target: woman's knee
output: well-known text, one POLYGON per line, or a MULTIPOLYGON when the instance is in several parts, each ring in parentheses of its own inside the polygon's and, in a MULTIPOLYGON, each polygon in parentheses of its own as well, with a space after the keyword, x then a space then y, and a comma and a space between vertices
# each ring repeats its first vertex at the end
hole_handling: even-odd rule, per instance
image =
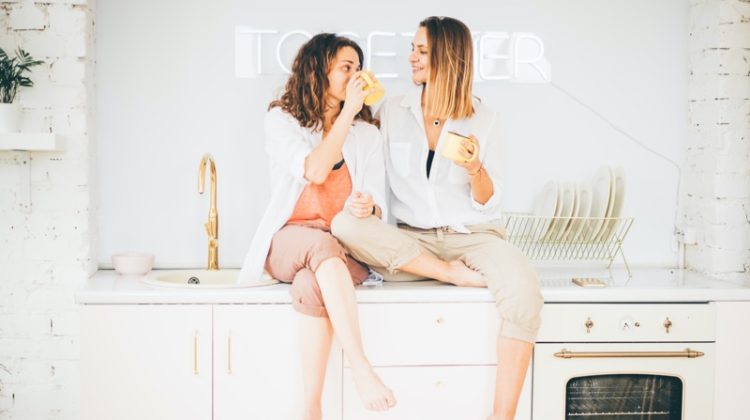
POLYGON ((338 258, 345 262, 346 260, 346 253, 343 247, 339 241, 329 233, 325 232, 325 234, 320 236, 320 237, 310 251, 307 266, 313 271, 317 271, 321 263, 332 258, 338 258))
POLYGON ((292 298, 292 303, 293 307, 296 311, 309 316, 318 317, 327 317, 327 311, 325 307, 323 297, 315 273, 308 269, 301 269, 295 276, 290 289, 290 294, 292 298))
POLYGON ((354 216, 348 211, 344 209, 337 214, 332 220, 331 225, 331 233, 337 238, 343 241, 345 241, 356 236, 359 229, 358 228, 360 220, 354 216))

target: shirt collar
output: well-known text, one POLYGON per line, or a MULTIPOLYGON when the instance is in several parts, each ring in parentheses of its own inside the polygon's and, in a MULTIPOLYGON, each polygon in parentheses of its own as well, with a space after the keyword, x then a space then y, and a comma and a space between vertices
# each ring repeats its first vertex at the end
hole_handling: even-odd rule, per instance
POLYGON ((401 107, 410 108, 415 119, 421 123, 423 119, 422 113, 421 102, 421 98, 424 85, 418 85, 411 89, 405 94, 400 103, 401 107))

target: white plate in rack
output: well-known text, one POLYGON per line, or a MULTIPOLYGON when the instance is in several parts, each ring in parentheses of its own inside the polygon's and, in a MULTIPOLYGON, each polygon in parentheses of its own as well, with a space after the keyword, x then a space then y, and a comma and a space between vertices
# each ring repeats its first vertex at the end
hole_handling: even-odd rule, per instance
MULTIPOLYGON (((609 217, 617 219, 621 216, 624 200, 626 185, 626 177, 624 167, 618 166, 614 171, 615 186, 613 195, 614 199, 613 207, 609 217)), ((604 241, 609 241, 619 226, 618 220, 613 220, 608 222, 606 229, 602 229, 602 233, 600 239, 604 241)))
POLYGON ((548 240, 557 241, 562 239, 563 235, 567 229, 572 214, 574 209, 575 201, 575 185, 570 182, 565 182, 560 184, 562 187, 561 200, 557 200, 561 205, 560 213, 556 214, 557 218, 550 229, 550 233, 547 238, 548 240))
POLYGON ((549 181, 543 188, 540 194, 538 195, 534 205, 533 214, 544 218, 540 220, 529 219, 529 226, 523 226, 527 230, 522 234, 530 235, 535 241, 545 236, 550 226, 551 220, 557 210, 558 196, 558 184, 554 181, 549 181))
POLYGON ((572 215, 576 218, 572 220, 567 234, 564 239, 568 241, 578 241, 586 221, 584 218, 589 217, 591 208, 592 196, 592 191, 590 183, 579 183, 577 187, 577 199, 576 212, 572 215))
MULTIPOLYGON (((590 217, 595 218, 601 218, 606 217, 609 203, 610 191, 612 180, 611 169, 607 166, 602 166, 596 172, 592 180, 592 197, 590 217)), ((582 230, 582 237, 584 241, 594 240, 600 231, 605 220, 588 220, 582 230)))
MULTIPOLYGON (((610 165, 608 167, 610 174, 610 185, 608 201, 607 206, 607 210, 605 214, 605 218, 610 218, 614 210, 614 207, 616 195, 616 181, 614 169, 610 165)), ((606 232, 609 228, 611 224, 611 220, 605 220, 602 224, 600 230, 596 234, 594 238, 595 241, 602 241, 606 232)))

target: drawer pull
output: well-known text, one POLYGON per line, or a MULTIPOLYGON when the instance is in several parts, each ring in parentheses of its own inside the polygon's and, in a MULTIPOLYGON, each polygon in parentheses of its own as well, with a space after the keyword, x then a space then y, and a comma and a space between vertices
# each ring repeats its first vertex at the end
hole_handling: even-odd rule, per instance
POLYGON ((439 388, 443 388, 444 386, 444 382, 442 380, 438 380, 435 384, 436 387, 439 388))
POLYGON ((439 317, 438 319, 437 317, 436 323, 439 325, 441 325, 445 323, 445 319, 443 317, 439 317))
POLYGON ((668 316, 665 321, 664 320, 663 325, 667 333, 671 332, 669 331, 673 324, 672 323, 669 318, 668 316))
POLYGON ((194 364, 193 368, 194 372, 194 376, 199 374, 198 367, 198 330, 195 330, 194 335, 194 343, 193 341, 194 347, 194 364))
POLYGON ((590 333, 592 328, 593 328, 594 324, 590 317, 587 317, 587 319, 584 325, 587 333, 590 333))
POLYGON ((696 358, 704 356, 704 352, 693 350, 688 348, 683 351, 633 351, 629 352, 625 351, 617 352, 575 352, 563 349, 559 352, 554 353, 554 357, 567 359, 580 358, 696 358))
POLYGON ((232 332, 233 331, 229 330, 227 338, 227 372, 230 376, 232 373, 232 352, 231 354, 232 348, 232 332))

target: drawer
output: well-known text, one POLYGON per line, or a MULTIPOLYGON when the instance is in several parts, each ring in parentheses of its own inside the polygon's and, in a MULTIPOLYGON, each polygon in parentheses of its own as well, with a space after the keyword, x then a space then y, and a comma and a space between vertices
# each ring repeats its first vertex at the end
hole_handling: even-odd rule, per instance
POLYGON ((493 303, 401 303, 379 304, 359 304, 359 311, 361 330, 365 352, 373 366, 384 366, 460 364, 492 364, 496 362, 497 314, 493 303))
MULTIPOLYGON (((357 393, 348 368, 344 369, 343 382, 343 420, 405 420, 426 419, 435 420, 486 419, 492 410, 496 368, 492 366, 439 366, 437 367, 384 367, 375 369, 386 385, 393 390, 398 405, 385 412, 375 412, 365 409, 357 393)), ((527 375, 516 415, 516 420, 530 420, 531 408, 531 375, 527 375)))
POLYGON ((715 341, 715 307, 713 303, 681 304, 620 304, 616 303, 602 304, 545 304, 542 313, 542 323, 537 342, 650 342, 715 341), (587 328, 588 320, 591 328, 587 328), (671 326, 666 329, 665 324, 671 326))

